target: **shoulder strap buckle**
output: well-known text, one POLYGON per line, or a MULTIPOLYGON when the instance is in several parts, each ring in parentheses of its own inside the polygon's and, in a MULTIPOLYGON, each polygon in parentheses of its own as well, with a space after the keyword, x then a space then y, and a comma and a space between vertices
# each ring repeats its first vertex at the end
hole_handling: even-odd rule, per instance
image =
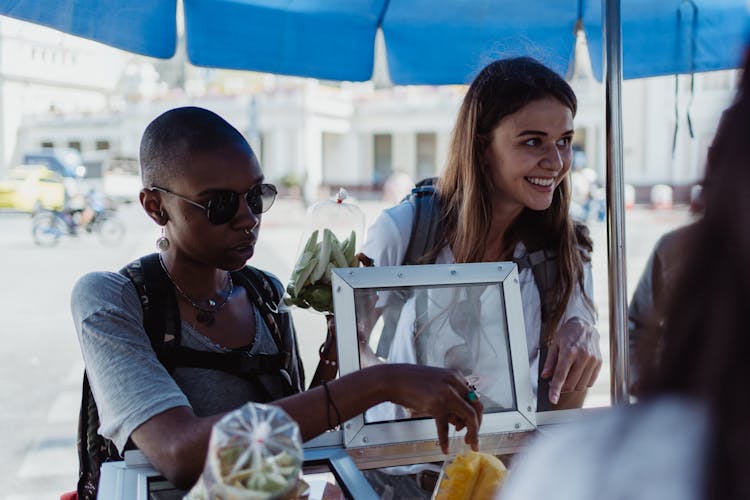
POLYGON ((267 308, 270 313, 275 314, 279 314, 279 310, 277 304, 273 303, 272 301, 264 300, 264 306, 267 308))

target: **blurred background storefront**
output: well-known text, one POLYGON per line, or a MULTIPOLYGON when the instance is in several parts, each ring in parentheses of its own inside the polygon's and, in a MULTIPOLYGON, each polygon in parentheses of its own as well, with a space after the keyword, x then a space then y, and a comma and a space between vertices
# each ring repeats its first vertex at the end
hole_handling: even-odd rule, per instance
MULTIPOLYGON (((146 124, 164 110, 184 104, 211 108, 244 132, 260 157, 268 178, 279 185, 284 193, 312 201, 344 185, 361 198, 379 197, 385 182, 395 174, 414 180, 438 174, 444 162, 456 113, 466 87, 460 86, 394 86, 389 83, 385 62, 376 54, 375 77, 366 83, 335 82, 258 73, 198 68, 188 63, 182 43, 175 58, 164 60, 142 57, 14 19, 0 19, 0 173, 24 161, 25 155, 43 148, 78 151, 88 179, 101 182, 106 192, 117 199, 134 199, 139 185, 137 177, 139 136, 146 124)), ((674 202, 688 202, 691 188, 702 175, 705 154, 719 118, 735 87, 735 70, 696 74, 692 83, 689 75, 627 80, 623 84, 624 162, 626 183, 633 186, 631 202, 651 203, 654 186, 669 186, 674 202)), ((579 98, 575 142, 586 167, 604 179, 604 87, 592 77, 583 38, 580 34, 575 64, 568 76, 579 98)))

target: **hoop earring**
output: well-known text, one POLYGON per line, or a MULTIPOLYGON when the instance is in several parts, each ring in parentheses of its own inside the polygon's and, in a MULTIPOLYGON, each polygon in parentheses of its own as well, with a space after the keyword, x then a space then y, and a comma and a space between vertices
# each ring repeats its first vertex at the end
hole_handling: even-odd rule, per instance
POLYGON ((161 231, 161 235, 156 241, 156 246, 159 251, 163 252, 169 249, 170 245, 170 242, 166 236, 164 226, 162 226, 161 231))

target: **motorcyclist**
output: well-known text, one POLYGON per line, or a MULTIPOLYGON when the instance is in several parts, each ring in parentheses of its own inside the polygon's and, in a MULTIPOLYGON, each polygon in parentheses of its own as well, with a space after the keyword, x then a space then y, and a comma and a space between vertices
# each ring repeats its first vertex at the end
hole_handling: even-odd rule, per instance
POLYGON ((87 232, 91 232, 91 224, 98 214, 104 211, 106 207, 106 198, 103 193, 91 187, 84 196, 84 208, 82 209, 80 217, 78 221, 80 227, 84 228, 87 232))

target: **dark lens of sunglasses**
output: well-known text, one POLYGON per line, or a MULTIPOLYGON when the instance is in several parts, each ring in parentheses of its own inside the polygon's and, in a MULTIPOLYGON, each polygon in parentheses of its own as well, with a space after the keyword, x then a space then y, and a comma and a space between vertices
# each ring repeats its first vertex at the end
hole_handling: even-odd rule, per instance
POLYGON ((275 187, 270 184, 262 184, 252 188, 247 194, 246 197, 248 205, 253 213, 257 215, 268 211, 274 203, 277 192, 275 187))
MULTIPOLYGON (((219 225, 229 222, 237 212, 239 205, 240 194, 228 190, 217 192, 209 201, 207 205, 207 215, 209 220, 212 224, 219 225)), ((246 195, 246 199, 249 207, 252 212, 257 215, 265 212, 270 209, 274 202, 277 192, 275 186, 268 184, 261 184, 253 187, 246 195)))
POLYGON ((212 224, 219 225, 229 222, 236 213, 239 206, 239 195, 232 191, 222 191, 215 194, 209 201, 207 205, 207 215, 209 220, 212 224))

